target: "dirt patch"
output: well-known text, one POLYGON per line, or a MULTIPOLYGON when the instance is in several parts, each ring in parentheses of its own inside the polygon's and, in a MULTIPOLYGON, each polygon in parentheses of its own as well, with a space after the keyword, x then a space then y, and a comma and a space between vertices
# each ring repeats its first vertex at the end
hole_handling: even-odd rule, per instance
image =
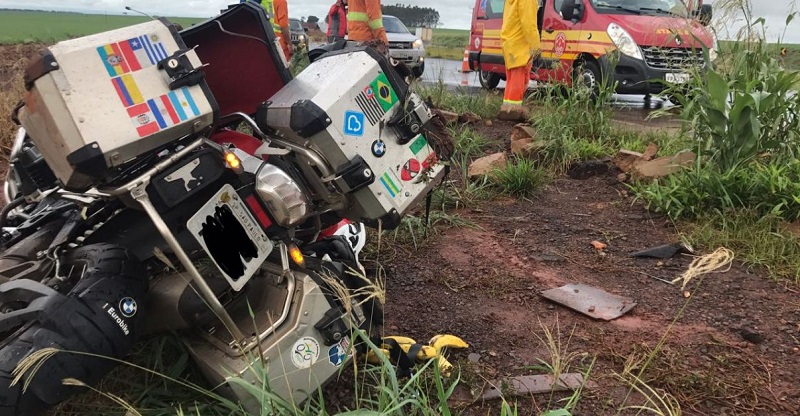
MULTIPOLYGON (((615 414, 628 389, 612 376, 647 356, 669 329, 662 352, 656 355, 642 378, 653 387, 663 389, 678 399, 685 414, 800 414, 800 390, 796 382, 800 367, 800 302, 796 289, 769 280, 765 273, 735 264, 729 272, 712 274, 689 285, 689 303, 680 287, 664 283, 681 275, 693 258, 684 254, 669 260, 639 259, 629 256, 642 249, 679 241, 670 220, 650 213, 636 203, 611 172, 580 180, 561 177, 530 201, 494 200, 456 213, 480 227, 450 228, 431 237, 419 247, 387 261, 387 333, 405 335, 424 340, 437 333, 453 333, 470 342, 470 350, 453 356, 469 374, 469 388, 478 389, 481 382, 498 376, 541 373, 530 368, 550 359, 548 347, 541 341, 543 326, 560 329, 562 340, 570 339, 569 351, 597 358, 591 377, 600 387, 584 393, 576 414, 615 414), (539 292, 568 283, 583 283, 635 299, 638 305, 624 317, 610 322, 596 321, 542 299, 539 292), (477 365, 465 360, 468 352, 481 355, 477 365), (595 239, 608 245, 601 253, 590 244, 595 239)), ((477 127, 500 150, 506 150, 511 123, 497 123, 490 127, 477 127)), ((534 413, 555 402, 550 396, 517 399, 523 414, 534 413)), ((467 407, 463 414, 498 414, 498 403, 477 403, 467 407)), ((633 394, 626 404, 641 404, 642 397, 633 394)))

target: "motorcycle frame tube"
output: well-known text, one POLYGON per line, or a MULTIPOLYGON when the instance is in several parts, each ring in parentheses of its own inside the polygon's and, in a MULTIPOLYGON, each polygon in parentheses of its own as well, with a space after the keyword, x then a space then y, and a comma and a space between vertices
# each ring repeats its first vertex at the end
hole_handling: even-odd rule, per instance
MULTIPOLYGON (((156 174, 149 172, 136 180, 141 182, 130 190, 132 196, 143 208, 157 229, 176 255, 181 263, 197 285, 199 291, 211 309, 231 334, 235 341, 235 348, 244 348, 246 341, 245 337, 230 315, 221 303, 203 277, 195 267, 150 200, 146 188, 150 181, 150 175, 156 174)), ((157 165, 154 169, 160 167, 157 165)))

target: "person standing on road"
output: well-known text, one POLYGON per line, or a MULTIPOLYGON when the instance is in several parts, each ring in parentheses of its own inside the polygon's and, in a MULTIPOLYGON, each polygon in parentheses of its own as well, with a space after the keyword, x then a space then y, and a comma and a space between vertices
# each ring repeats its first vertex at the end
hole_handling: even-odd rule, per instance
POLYGON ((337 0, 331 7, 328 14, 327 19, 328 26, 327 31, 327 39, 328 43, 333 43, 344 38, 347 32, 347 8, 348 0, 337 0))
POLYGON ((252 1, 261 5, 267 12, 271 26, 275 35, 279 40, 287 62, 291 62, 292 52, 291 32, 289 28, 288 7, 287 0, 240 0, 240 4, 246 1, 252 1))
POLYGON ((530 116, 529 109, 523 105, 524 96, 530 81, 530 75, 533 57, 540 52, 540 38, 537 19, 538 0, 505 0, 501 37, 506 73, 506 83, 504 95, 504 100, 497 119, 512 121, 527 121, 530 116))
POLYGON ((382 53, 386 53, 388 49, 388 40, 385 29, 383 25, 381 6, 380 0, 348 0, 347 27, 348 40, 356 42, 364 42, 374 46, 382 53))

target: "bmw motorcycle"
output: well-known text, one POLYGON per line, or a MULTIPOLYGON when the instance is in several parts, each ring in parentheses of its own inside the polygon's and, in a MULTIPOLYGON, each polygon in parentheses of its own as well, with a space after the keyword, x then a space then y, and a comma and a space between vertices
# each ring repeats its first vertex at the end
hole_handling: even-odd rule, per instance
POLYGON ((313 63, 295 78, 291 77, 262 8, 248 2, 231 6, 216 17, 182 30, 164 19, 55 44, 33 58, 25 74, 26 94, 13 116, 20 126, 11 153, 11 165, 4 186, 5 202, 0 221, 0 415, 35 415, 59 403, 80 388, 61 383, 68 378, 94 385, 116 365, 109 358, 123 359, 143 335, 169 331, 179 333, 208 382, 245 406, 258 406, 249 394, 228 381, 232 377, 253 378, 252 365, 266 365, 270 390, 287 400, 301 403, 352 358, 359 345, 354 330, 374 334, 381 329, 383 309, 359 259, 368 228, 391 230, 444 177, 444 169, 424 130, 432 114, 423 101, 409 90, 407 71, 371 48, 335 44, 311 54, 313 63), (14 384, 15 368, 43 352, 57 350, 38 363, 39 368, 14 384))

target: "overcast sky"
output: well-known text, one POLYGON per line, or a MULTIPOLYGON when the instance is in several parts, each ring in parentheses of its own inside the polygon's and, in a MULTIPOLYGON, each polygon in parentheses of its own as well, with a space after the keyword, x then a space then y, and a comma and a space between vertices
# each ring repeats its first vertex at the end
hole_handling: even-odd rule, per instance
MULTIPOLYGON (((174 16, 209 17, 217 13, 228 4, 237 0, 106 0, 0 0, 0 8, 25 8, 74 11, 115 14, 122 13, 126 5, 154 15, 174 16)), ((387 4, 401 3, 435 8, 439 11, 444 28, 452 28, 469 29, 472 9, 475 0, 438 0, 434 2, 427 0, 384 0, 387 4)), ((783 29, 786 16, 794 0, 754 0, 756 16, 765 17, 772 31, 771 37, 776 37, 778 31, 783 29)), ((288 0, 290 16, 297 18, 313 15, 323 18, 333 0, 288 0)), ((792 43, 800 43, 800 19, 791 24, 784 41, 792 43)), ((716 0, 717 4, 722 0, 716 0)))

